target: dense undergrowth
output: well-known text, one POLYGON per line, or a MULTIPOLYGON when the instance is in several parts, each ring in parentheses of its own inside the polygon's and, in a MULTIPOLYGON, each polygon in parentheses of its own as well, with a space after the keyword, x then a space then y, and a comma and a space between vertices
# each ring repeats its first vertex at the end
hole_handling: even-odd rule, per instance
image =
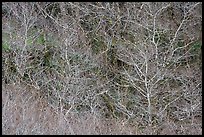
MULTIPOLYGON (((131 132, 114 132, 113 134, 158 134, 171 134, 165 131, 167 120, 172 128, 172 134, 196 134, 193 128, 188 133, 189 127, 199 127, 196 129, 202 129, 201 121, 194 122, 202 117, 202 85, 201 81, 202 75, 202 60, 201 56, 202 38, 202 3, 189 2, 167 3, 102 3, 46 3, 3 3, 2 8, 2 84, 5 88, 3 92, 8 91, 4 94, 9 94, 10 85, 14 84, 26 89, 26 92, 34 92, 40 98, 47 102, 49 107, 56 110, 58 115, 69 115, 76 116, 87 113, 98 119, 106 119, 119 121, 123 120, 134 127, 131 132)), ((53 132, 46 130, 50 132, 35 132, 28 131, 17 134, 78 134, 76 132, 66 131, 53 132)), ((3 134, 11 134, 16 134, 15 130, 10 133, 8 131, 10 122, 6 123, 8 117, 4 116, 2 120, 3 124, 3 134)), ((9 114, 8 104, 3 106, 3 115, 9 114)), ((85 132, 81 134, 104 134, 99 132, 85 132)), ((22 95, 19 89, 18 94, 22 95)))

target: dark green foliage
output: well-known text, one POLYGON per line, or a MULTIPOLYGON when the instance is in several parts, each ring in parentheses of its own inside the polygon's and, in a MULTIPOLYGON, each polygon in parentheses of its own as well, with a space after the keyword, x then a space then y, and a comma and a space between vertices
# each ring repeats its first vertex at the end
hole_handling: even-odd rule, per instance
POLYGON ((3 52, 2 67, 2 77, 5 81, 5 83, 12 83, 12 82, 17 80, 16 78, 18 74, 17 67, 17 66, 15 62, 16 53, 13 51, 9 50, 8 52, 3 52))
POLYGON ((76 110, 79 112, 89 111, 90 110, 90 106, 89 105, 79 104, 80 105, 76 105, 76 110))
POLYGON ((190 45, 192 45, 191 48, 190 53, 195 54, 199 54, 201 52, 202 42, 198 41, 195 42, 190 45))
POLYGON ((29 80, 29 74, 28 73, 24 73, 22 80, 25 81, 29 80))
POLYGON ((53 58, 52 59, 54 52, 53 50, 55 50, 50 47, 49 46, 46 52, 45 50, 43 62, 43 66, 51 67, 52 66, 52 62, 53 58))
POLYGON ((102 94, 101 97, 102 97, 107 108, 108 113, 107 111, 106 113, 107 117, 110 116, 115 116, 114 111, 115 113, 115 108, 113 100, 109 97, 109 94, 108 96, 105 92, 105 94, 102 94))
POLYGON ((107 59, 110 66, 114 68, 117 67, 117 62, 116 53, 116 49, 112 46, 107 52, 107 59))

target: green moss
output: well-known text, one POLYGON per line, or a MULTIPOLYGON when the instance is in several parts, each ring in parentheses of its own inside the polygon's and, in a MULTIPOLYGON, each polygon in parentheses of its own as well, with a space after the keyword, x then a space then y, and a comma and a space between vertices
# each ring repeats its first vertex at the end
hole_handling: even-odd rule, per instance
POLYGON ((202 43, 199 41, 195 41, 195 42, 191 44, 191 48, 190 53, 196 54, 200 52, 201 52, 202 43))
POLYGON ((44 34, 41 34, 37 39, 37 44, 44 45, 45 43, 45 38, 44 34))
POLYGON ((10 37, 8 33, 4 33, 3 31, 2 36, 2 51, 9 52, 11 51, 11 46, 9 42, 10 41, 10 37))
POLYGON ((33 39, 29 37, 26 41, 27 45, 30 46, 33 44, 33 39))
POLYGON ((54 46, 58 44, 59 44, 58 40, 54 37, 53 36, 50 32, 48 35, 45 31, 38 28, 31 28, 33 29, 29 30, 28 34, 27 43, 29 46, 34 45, 50 45, 54 46), (42 31, 39 35, 37 34, 41 31, 42 31), (37 37, 35 36, 38 35, 37 37))
POLYGON ((7 52, 11 51, 11 49, 8 42, 4 41, 3 40, 2 46, 2 50, 7 52))
POLYGON ((91 45, 92 51, 94 54, 98 54, 105 50, 107 48, 105 44, 101 38, 99 37, 98 38, 94 38, 91 40, 91 44, 92 46, 91 45))

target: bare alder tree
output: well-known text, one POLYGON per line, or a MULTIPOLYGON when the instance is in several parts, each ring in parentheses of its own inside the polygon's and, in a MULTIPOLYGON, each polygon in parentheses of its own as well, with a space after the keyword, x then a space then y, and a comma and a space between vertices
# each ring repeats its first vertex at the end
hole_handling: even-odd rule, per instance
MULTIPOLYGON (((169 8, 171 8, 172 4, 167 3, 163 5, 162 3, 156 6, 159 7, 157 10, 151 5, 151 6, 145 3, 141 5, 140 9, 146 11, 156 10, 151 12, 147 14, 151 15, 151 20, 147 20, 151 22, 143 23, 142 22, 143 26, 138 24, 139 28, 144 28, 148 31, 147 34, 136 33, 136 35, 142 37, 138 43, 130 43, 132 49, 128 50, 124 47, 125 43, 121 43, 121 52, 118 56, 125 61, 130 65, 133 66, 132 74, 126 69, 122 72, 121 72, 130 85, 135 88, 143 100, 142 102, 138 101, 143 109, 143 114, 148 117, 145 119, 151 126, 154 121, 161 119, 171 106, 175 107, 177 106, 171 105, 183 99, 186 93, 192 90, 188 91, 185 89, 187 83, 191 83, 190 81, 186 81, 185 70, 190 71, 188 67, 180 67, 185 63, 189 66, 188 62, 182 62, 186 59, 193 61, 193 56, 198 56, 188 52, 190 52, 199 36, 190 38, 183 38, 182 36, 184 31, 189 29, 190 19, 192 13, 195 8, 202 3, 197 3, 193 4, 189 7, 184 7, 186 10, 184 14, 181 18, 180 24, 176 27, 172 28, 161 28, 159 25, 163 18, 158 18, 164 13, 168 13, 169 8), (165 103, 159 102, 163 100, 169 96, 171 97, 165 103), (184 43, 184 45, 179 46, 180 38, 184 43), (183 49, 179 55, 178 51, 175 55, 175 51, 180 50, 178 49, 183 49), (184 48, 189 47, 187 51, 184 48), (186 41, 190 39, 190 42, 186 41), (175 73, 179 73, 180 71, 180 75, 175 73)), ((129 21, 129 23, 140 24, 137 22, 129 21)), ((194 101, 194 105, 198 105, 198 101, 194 101)), ((148 19, 147 18, 144 13, 143 19, 148 19)), ((201 84, 198 79, 197 84, 199 85, 201 84)), ((199 93, 199 89, 197 89, 198 94, 199 93)), ((194 30, 195 32, 199 30, 194 30)), ((135 107, 140 106, 136 105, 135 107)), ((165 16, 163 19, 165 20, 165 16)))

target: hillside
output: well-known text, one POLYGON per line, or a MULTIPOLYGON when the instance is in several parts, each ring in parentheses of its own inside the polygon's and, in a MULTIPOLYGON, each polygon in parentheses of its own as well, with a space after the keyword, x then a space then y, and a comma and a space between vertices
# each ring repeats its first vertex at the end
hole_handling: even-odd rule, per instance
POLYGON ((202 47, 202 2, 81 2, 29 2, 25 3, 3 2, 2 7, 2 110, 2 134, 9 134, 184 134, 202 134, 202 47))

